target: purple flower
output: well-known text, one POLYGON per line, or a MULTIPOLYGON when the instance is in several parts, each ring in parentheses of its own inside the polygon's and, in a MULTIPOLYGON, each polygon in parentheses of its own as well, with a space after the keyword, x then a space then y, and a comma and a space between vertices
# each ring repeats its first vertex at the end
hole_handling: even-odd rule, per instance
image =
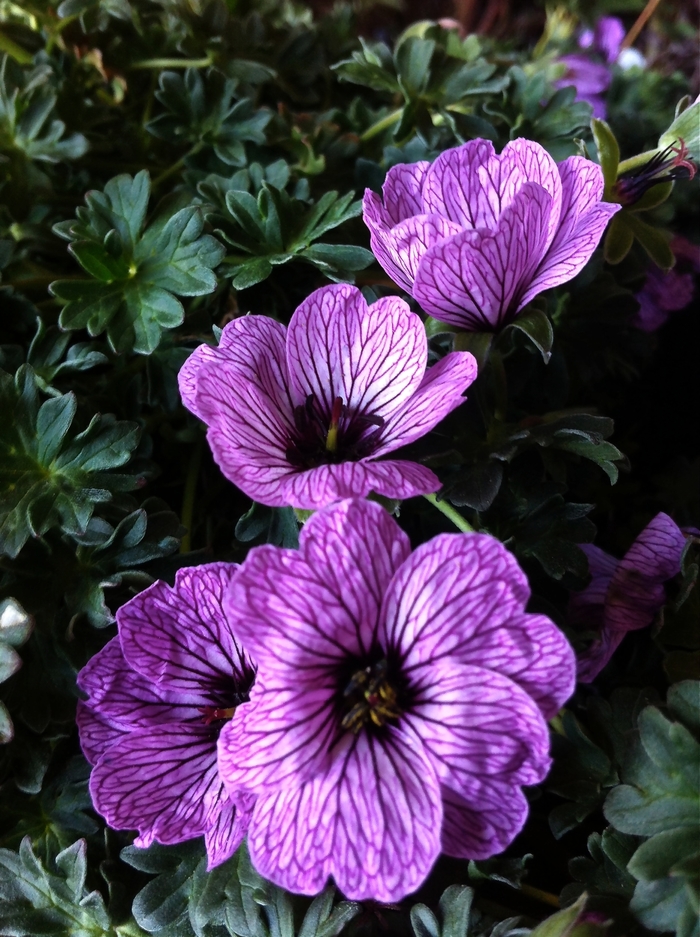
POLYGON ((700 270, 700 249, 683 237, 677 236, 670 243, 676 259, 676 267, 665 273, 654 266, 650 268, 643 289, 635 296, 641 306, 632 319, 632 324, 645 332, 654 332, 666 322, 672 312, 684 309, 691 303, 695 292, 695 276, 700 270))
POLYGON ((561 57, 558 62, 566 66, 565 74, 554 82, 554 87, 561 88, 572 85, 576 88, 577 100, 582 100, 592 105, 594 117, 604 119, 606 115, 606 106, 605 95, 611 83, 611 71, 609 66, 616 62, 620 53, 620 47, 625 35, 625 29, 621 20, 616 17, 608 16, 599 18, 593 30, 587 29, 581 35, 578 42, 579 48, 588 50, 589 54, 581 53, 573 53, 561 57), (592 60, 590 53, 597 55, 604 60, 605 64, 592 60))
POLYGON ((252 804, 251 795, 228 796, 217 771, 217 742, 221 727, 241 701, 247 700, 254 669, 231 634, 222 606, 222 595, 238 568, 235 564, 215 563, 178 571, 174 589, 159 581, 125 604, 116 612, 119 632, 79 673, 77 682, 89 699, 78 704, 77 720, 84 754, 94 767, 89 784, 95 809, 116 829, 138 829, 137 846, 149 846, 154 840, 167 845, 204 835, 210 868, 229 858, 244 837, 252 804))
POLYGON ((386 272, 418 301, 425 311, 443 322, 471 331, 494 331, 506 325, 536 294, 570 280, 584 267, 599 242, 609 219, 621 206, 601 202, 604 184, 600 166, 581 157, 570 157, 558 166, 540 144, 522 139, 510 142, 497 157, 490 141, 478 139, 442 153, 432 165, 426 162, 391 167, 383 186, 383 199, 368 189, 364 197, 364 219, 370 229, 372 249, 386 272))
POLYGON ((252 549, 224 600, 233 629, 255 658, 259 669, 249 702, 239 707, 219 738, 219 769, 227 786, 257 794, 248 834, 252 862, 261 874, 294 892, 317 893, 331 874, 342 892, 352 899, 397 900, 420 886, 441 850, 450 855, 479 859, 501 851, 522 828, 528 808, 520 786, 540 782, 550 766, 547 719, 573 691, 575 663, 570 645, 548 617, 523 612, 529 596, 527 580, 510 553, 494 538, 484 535, 440 535, 411 553, 408 537, 377 503, 350 499, 314 515, 303 527, 298 552, 268 545, 252 549))
POLYGON ((265 316, 246 316, 226 325, 218 349, 202 344, 183 365, 178 378, 184 404, 207 424, 209 445, 224 475, 253 499, 267 505, 315 509, 341 498, 373 492, 398 500, 438 490, 440 482, 429 468, 406 460, 376 460, 424 435, 463 401, 462 393, 476 377, 476 360, 467 352, 452 352, 426 371, 427 341, 422 322, 399 297, 386 297, 368 306, 358 288, 343 284, 324 287, 311 294, 293 314, 288 329, 265 316))
POLYGON ((644 628, 651 624, 657 612, 665 602, 664 582, 680 572, 680 560, 686 541, 683 533, 668 515, 660 512, 640 534, 623 559, 619 561, 592 544, 581 544, 588 557, 592 580, 582 592, 572 594, 569 605, 569 620, 573 625, 597 631, 598 635, 592 644, 580 657, 578 663, 578 678, 580 682, 590 683, 606 665, 628 631, 644 628))

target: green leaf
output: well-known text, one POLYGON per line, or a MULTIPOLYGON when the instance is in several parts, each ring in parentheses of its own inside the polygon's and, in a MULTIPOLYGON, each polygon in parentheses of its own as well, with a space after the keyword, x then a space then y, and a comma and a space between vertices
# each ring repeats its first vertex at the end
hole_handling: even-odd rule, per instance
POLYGON ((298 525, 293 508, 272 508, 253 502, 249 510, 239 518, 235 528, 235 535, 238 540, 246 543, 255 541, 259 542, 270 543, 288 548, 298 548, 298 525))
POLYGON ((593 118, 591 122, 591 129, 598 152, 598 156, 605 182, 606 194, 610 194, 617 179, 618 168, 620 160, 620 149, 614 134, 610 127, 604 120, 593 118))
POLYGON ((634 240, 634 232, 627 222, 628 214, 623 208, 614 215, 608 226, 604 243, 604 256, 607 263, 614 265, 619 264, 627 255, 632 247, 634 240))
POLYGON ((199 147, 211 146, 219 159, 230 166, 244 166, 246 161, 244 142, 265 143, 265 129, 272 117, 272 112, 267 109, 255 109, 253 102, 237 93, 239 82, 212 68, 204 75, 197 69, 189 68, 182 74, 171 71, 162 71, 155 96, 167 110, 149 122, 145 128, 154 136, 172 143, 192 143, 199 147))
POLYGON ((17 853, 7 849, 0 849, 0 920, 5 933, 30 937, 53 934, 59 935, 70 934, 74 937, 111 937, 114 932, 100 892, 86 889, 86 843, 81 839, 59 853, 51 863, 43 864, 34 853, 29 837, 24 837, 17 853))
POLYGON ((517 315, 509 327, 522 331, 528 337, 539 351, 545 364, 549 363, 554 337, 552 326, 548 316, 540 309, 533 307, 517 315))
POLYGON ((652 226, 643 221, 633 213, 626 212, 625 222, 635 237, 655 264, 663 270, 669 270, 675 265, 675 257, 670 246, 670 240, 666 232, 652 226))
POLYGON ((639 880, 647 882, 663 878, 672 874, 675 866, 689 859, 700 857, 700 843, 698 827, 687 826, 663 831, 651 837, 636 850, 627 867, 629 872, 639 880))
POLYGON ((113 417, 95 416, 86 430, 70 436, 76 408, 74 395, 68 394, 39 403, 35 376, 31 368, 24 364, 13 378, 0 371, 0 533, 0 551, 14 558, 30 536, 39 537, 55 526, 76 537, 85 531, 96 503, 109 501, 112 491, 136 487, 137 478, 112 474, 112 470, 124 464, 137 444, 139 432, 135 424, 115 421, 113 417))
POLYGON ((95 280, 56 280, 49 289, 64 305, 59 322, 63 329, 86 328, 93 337, 105 331, 113 350, 151 354, 158 346, 163 330, 173 328, 183 322, 184 310, 177 296, 199 296, 214 292, 217 282, 213 270, 223 258, 223 248, 212 236, 203 233, 203 218, 199 207, 184 208, 172 214, 162 211, 144 231, 150 186, 148 174, 144 170, 133 177, 122 175, 109 180, 103 192, 91 192, 86 197, 87 207, 78 209, 76 222, 55 227, 56 233, 73 240, 69 248, 84 268, 95 280))
POLYGON ((3 143, 3 149, 12 150, 22 154, 25 159, 53 164, 68 160, 78 159, 88 151, 88 141, 82 134, 76 133, 66 136, 66 124, 56 116, 57 97, 51 86, 52 70, 43 65, 27 72, 16 66, 5 54, 0 60, 0 137, 3 143))

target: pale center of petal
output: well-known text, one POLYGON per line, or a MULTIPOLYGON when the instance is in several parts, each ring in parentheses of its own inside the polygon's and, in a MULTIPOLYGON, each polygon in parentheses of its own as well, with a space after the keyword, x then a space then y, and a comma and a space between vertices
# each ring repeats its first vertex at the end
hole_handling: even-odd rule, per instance
POLYGON ((397 720, 403 714, 398 704, 398 695, 396 689, 388 682, 388 661, 385 659, 355 672, 352 676, 343 694, 347 709, 341 723, 342 727, 357 734, 367 723, 380 727, 393 720, 397 720))

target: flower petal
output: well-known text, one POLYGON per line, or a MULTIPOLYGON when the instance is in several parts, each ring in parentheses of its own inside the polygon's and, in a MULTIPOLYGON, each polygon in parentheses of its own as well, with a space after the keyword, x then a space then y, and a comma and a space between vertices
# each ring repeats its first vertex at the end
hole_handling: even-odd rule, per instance
MULTIPOLYGON (((339 723, 333 699, 337 691, 337 680, 331 668, 318 667, 315 685, 309 681, 309 673, 301 665, 298 683, 290 689, 276 672, 264 672, 252 690, 250 702, 238 707, 232 719, 222 728, 218 745, 218 766, 223 782, 231 793, 241 789, 259 794, 309 778, 327 768, 329 750, 337 738, 339 723)), ((289 667, 287 683, 294 677, 293 668, 289 667)))
POLYGON ((402 500, 438 490, 440 486, 439 478, 427 467, 417 463, 401 460, 372 461, 364 460, 359 462, 347 462, 320 466, 316 468, 284 477, 278 483, 279 500, 263 502, 315 510, 347 497, 364 497, 372 492, 397 500, 402 500))
POLYGON ((239 847, 247 832, 255 800, 254 796, 239 792, 235 799, 230 798, 223 787, 219 787, 214 793, 209 822, 205 835, 205 844, 208 858, 207 872, 229 859, 239 847))
POLYGON ((90 791, 95 809, 104 816, 108 824, 116 829, 137 829, 146 841, 154 839, 163 844, 177 843, 203 834, 212 822, 211 809, 216 803, 216 792, 221 787, 216 765, 216 731, 204 725, 164 725, 156 727, 134 730, 111 746, 97 763, 90 778, 90 791))
POLYGON ((198 695, 191 701, 183 694, 158 686, 140 673, 133 670, 124 657, 119 637, 115 637, 91 659, 78 675, 78 685, 89 697, 89 705, 92 710, 107 718, 110 722, 126 729, 159 724, 166 722, 183 722, 192 719, 202 720, 197 707, 198 695))
POLYGON ((605 627, 612 630, 625 632, 646 627, 651 623, 656 612, 665 602, 663 583, 679 573, 681 556, 686 544, 686 539, 680 529, 668 515, 661 511, 644 529, 616 568, 608 590, 605 613, 605 627))
POLYGON ((394 730, 381 740, 363 733, 357 736, 346 736, 328 772, 297 787, 289 786, 277 793, 257 798, 248 838, 252 861, 259 873, 284 888, 306 894, 316 894, 332 874, 339 889, 348 899, 393 902, 414 891, 425 879, 439 853, 442 810, 439 786, 433 767, 416 739, 394 730))
POLYGON ((253 669, 234 639, 227 622, 222 604, 224 591, 239 568, 235 564, 214 563, 177 571, 174 589, 160 580, 121 607, 117 613, 121 645, 128 663, 141 674, 156 685, 181 694, 183 702, 198 706, 212 705, 220 707, 237 703, 239 693, 247 691, 253 669))
POLYGON ((424 373, 427 359, 427 341, 421 319, 398 297, 386 297, 369 306, 358 288, 345 284, 337 284, 316 290, 297 308, 290 323, 287 348, 291 387, 296 404, 303 404, 312 393, 322 416, 330 418, 334 398, 340 397, 349 411, 370 414, 385 419, 398 410, 419 385, 424 373))
POLYGON ((468 352, 451 352, 426 371, 420 386, 403 408, 384 425, 375 455, 382 455, 419 438, 428 432, 465 400, 463 393, 477 377, 477 366, 475 358, 468 352))
POLYGON ((396 225, 403 220, 423 212, 423 207, 422 191, 425 178, 430 166, 428 160, 419 162, 398 164, 389 169, 382 189, 385 209, 392 225, 396 225))
POLYGON ((593 544, 581 544, 580 548, 584 551, 588 559, 589 568, 592 578, 590 583, 581 591, 572 593, 569 600, 567 611, 567 621, 576 628, 602 628, 606 592, 619 561, 593 544))
POLYGON ((459 664, 452 660, 444 660, 419 673, 411 688, 413 699, 410 710, 402 717, 422 740, 436 767, 440 781, 467 798, 473 778, 494 778, 512 785, 540 783, 550 768, 548 727, 536 703, 523 689, 507 677, 482 667, 459 664))
POLYGON ((442 851, 447 855, 459 858, 478 860, 488 858, 503 851, 521 830, 527 818, 528 810, 527 802, 521 788, 489 779, 476 779, 466 799, 447 787, 442 787, 444 814, 442 833, 442 851))
POLYGON ((359 501, 346 501, 313 516, 301 532, 299 550, 285 550, 266 545, 252 549, 232 583, 225 600, 225 606, 233 629, 258 665, 260 678, 266 686, 278 670, 286 678, 290 666, 299 674, 304 666, 315 666, 310 679, 313 686, 323 666, 333 668, 344 656, 366 654, 374 642, 384 587, 411 551, 408 538, 379 504, 359 501))
POLYGON ((95 765, 108 748, 124 736, 128 730, 114 726, 107 718, 95 712, 84 702, 79 700, 77 705, 76 722, 78 727, 81 747, 86 758, 90 765, 95 765))
MULTIPOLYGON (((559 167, 552 157, 539 143, 523 138, 519 138, 506 145, 500 156, 501 164, 513 164, 517 166, 523 179, 538 184, 552 197, 552 204, 548 222, 547 247, 551 244, 559 225, 563 194, 563 186, 559 167)), ((504 167, 500 172, 504 174, 504 167)))
POLYGON ((522 611, 530 595, 527 579, 511 553, 496 538, 480 534, 442 534, 419 546, 402 565, 389 584, 385 597, 382 619, 385 636, 382 641, 402 655, 406 670, 449 656, 457 657, 464 663, 480 663, 467 655, 461 656, 461 650, 476 635, 522 611))
POLYGON ((570 157, 559 166, 562 182, 562 208, 558 231, 548 251, 520 302, 520 309, 540 292, 569 281, 584 267, 598 244, 610 219, 622 206, 601 201, 604 184, 601 167, 581 157, 570 157))
MULTIPOLYGON (((495 230, 501 209, 501 195, 508 187, 506 178, 500 180, 500 163, 490 140, 476 139, 441 153, 427 171, 423 185, 423 212, 440 215, 465 228, 495 230), (491 173, 484 178, 480 170, 487 166, 491 166, 491 173)), ((517 182, 524 182, 518 175, 517 182)), ((507 194, 512 196, 514 189, 507 194)), ((514 166, 508 169, 513 172, 514 166)))
POLYGON ((542 258, 547 245, 549 219, 553 202, 552 197, 535 183, 524 183, 500 216, 495 233, 467 230, 429 249, 420 262, 413 290, 414 297, 428 313, 449 324, 468 329, 486 331, 497 329, 513 316, 532 275, 542 258))
POLYGON ((218 346, 200 345, 184 363, 178 375, 179 388, 184 405, 196 415, 203 419, 196 397, 203 365, 228 361, 237 366, 242 376, 256 385, 263 394, 275 401, 287 397, 287 382, 285 348, 286 330, 284 326, 266 316, 245 316, 232 321, 225 326, 218 346))
POLYGON ((238 367, 229 361, 223 360, 215 364, 205 364, 198 375, 197 404, 200 416, 208 425, 207 438, 215 460, 227 478, 247 491, 240 482, 250 466, 270 483, 291 471, 286 454, 295 429, 292 407, 286 395, 274 398, 261 389, 258 383, 249 380, 238 367))
POLYGON ((420 260, 429 248, 460 232, 461 226, 438 215, 419 215, 406 219, 389 231, 376 231, 371 234, 371 244, 372 250, 380 264, 387 273, 400 286, 410 293, 414 282, 420 260))

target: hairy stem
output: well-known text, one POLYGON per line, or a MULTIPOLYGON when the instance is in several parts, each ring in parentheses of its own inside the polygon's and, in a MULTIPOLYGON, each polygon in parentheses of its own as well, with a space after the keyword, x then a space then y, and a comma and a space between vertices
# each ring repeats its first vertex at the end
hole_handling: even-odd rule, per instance
POLYGON ((191 454, 185 484, 181 516, 181 523, 187 529, 182 539, 179 553, 184 554, 191 551, 191 536, 197 483, 201 461, 203 440, 200 436, 195 445, 191 454))

